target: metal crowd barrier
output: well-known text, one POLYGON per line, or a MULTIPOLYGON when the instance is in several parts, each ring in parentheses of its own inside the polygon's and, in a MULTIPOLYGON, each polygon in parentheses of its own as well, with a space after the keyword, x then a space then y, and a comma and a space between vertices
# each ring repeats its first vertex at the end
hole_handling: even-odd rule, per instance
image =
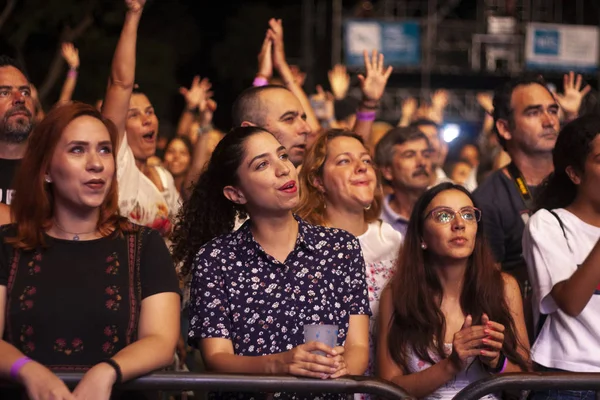
MULTIPOLYGON (((202 391, 243 392, 264 392, 268 393, 279 392, 316 393, 362 393, 371 394, 393 400, 415 400, 405 390, 394 384, 378 379, 360 376, 349 376, 341 378, 325 380, 284 376, 238 375, 229 374, 166 372, 158 372, 132 380, 118 386, 118 389, 176 391, 198 390, 202 391)), ((64 381, 67 386, 74 387, 83 378, 83 373, 75 372, 56 372, 57 376, 64 381)))
POLYGON ((547 372, 541 373, 510 373, 492 376, 470 384, 459 392, 452 400, 476 400, 486 395, 504 390, 588 390, 596 392, 596 399, 600 399, 600 373, 573 373, 565 372, 563 373, 547 372))

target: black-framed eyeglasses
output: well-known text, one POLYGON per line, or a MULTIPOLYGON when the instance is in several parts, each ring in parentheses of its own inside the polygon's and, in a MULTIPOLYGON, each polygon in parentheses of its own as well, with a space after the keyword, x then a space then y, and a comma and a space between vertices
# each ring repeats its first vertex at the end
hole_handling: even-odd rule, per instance
POLYGON ((465 223, 476 223, 480 221, 482 213, 478 208, 472 207, 465 207, 457 211, 453 210, 452 208, 446 207, 437 207, 432 210, 426 215, 425 219, 431 217, 433 221, 439 224, 447 224, 454 220, 457 214, 459 214, 465 223))

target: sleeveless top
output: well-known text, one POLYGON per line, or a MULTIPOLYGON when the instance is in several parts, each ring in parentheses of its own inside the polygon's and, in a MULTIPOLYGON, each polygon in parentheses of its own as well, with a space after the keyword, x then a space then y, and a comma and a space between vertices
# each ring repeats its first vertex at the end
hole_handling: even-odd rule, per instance
MULTIPOLYGON (((474 382, 490 376, 477 357, 469 357, 467 367, 461 371, 452 379, 447 382, 442 386, 428 396, 422 399, 450 400, 461 390, 470 384, 474 382)), ((415 373, 420 372, 432 366, 428 361, 418 359, 411 349, 408 365, 409 367, 409 373, 415 373)), ((445 343, 444 347, 445 352, 448 356, 452 351, 452 343, 445 343)), ((481 398, 488 400, 500 400, 499 396, 491 394, 481 398)), ((440 362, 440 357, 430 350, 430 357, 436 362, 440 362)))

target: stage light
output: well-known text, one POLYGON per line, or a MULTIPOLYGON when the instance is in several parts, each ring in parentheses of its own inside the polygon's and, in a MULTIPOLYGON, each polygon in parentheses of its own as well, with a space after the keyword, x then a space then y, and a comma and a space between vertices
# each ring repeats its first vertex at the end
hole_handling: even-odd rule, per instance
POLYGON ((443 126, 442 131, 442 136, 443 140, 447 143, 449 143, 456 139, 456 138, 460 136, 460 126, 457 124, 447 124, 443 126))

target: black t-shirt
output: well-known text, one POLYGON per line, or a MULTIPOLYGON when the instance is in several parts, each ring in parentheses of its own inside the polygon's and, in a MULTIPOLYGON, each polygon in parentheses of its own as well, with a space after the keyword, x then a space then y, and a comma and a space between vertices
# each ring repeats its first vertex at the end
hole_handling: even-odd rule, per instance
POLYGON ((6 159, 0 158, 0 202, 6 204, 10 206, 13 195, 13 182, 15 173, 17 169, 21 162, 21 159, 6 159))
POLYGON ((15 262, 13 247, 4 243, 4 238, 15 230, 13 224, 0 230, 0 284, 8 287, 6 324, 3 338, 31 358, 54 370, 85 370, 97 363, 112 356, 137 339, 137 331, 141 301, 150 295, 166 292, 179 292, 178 281, 172 259, 164 242, 159 233, 148 228, 136 227, 137 232, 122 236, 115 233, 105 238, 87 241, 73 241, 56 239, 45 235, 47 248, 35 251, 21 252, 15 262))
MULTIPOLYGON (((492 172, 488 177, 476 190, 473 195, 479 207, 482 211, 482 220, 485 234, 497 262, 502 263, 502 269, 509 272, 526 267, 522 255, 522 235, 530 213, 511 178, 505 175, 502 169, 492 172)), ((529 186, 529 189, 533 197, 536 188, 529 186)))

